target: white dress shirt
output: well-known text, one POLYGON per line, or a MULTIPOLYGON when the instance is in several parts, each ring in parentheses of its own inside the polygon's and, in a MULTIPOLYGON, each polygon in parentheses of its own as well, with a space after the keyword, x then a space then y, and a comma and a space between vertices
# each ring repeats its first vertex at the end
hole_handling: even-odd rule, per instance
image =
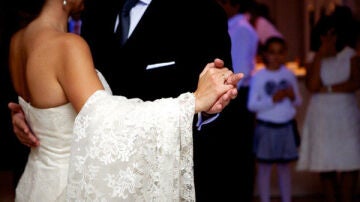
MULTIPOLYGON (((151 0, 139 0, 139 1, 130 11, 130 24, 129 28, 128 37, 130 36, 138 23, 146 10, 148 6, 151 2, 151 0)), ((119 24, 119 16, 117 16, 114 28, 114 34, 119 24)))

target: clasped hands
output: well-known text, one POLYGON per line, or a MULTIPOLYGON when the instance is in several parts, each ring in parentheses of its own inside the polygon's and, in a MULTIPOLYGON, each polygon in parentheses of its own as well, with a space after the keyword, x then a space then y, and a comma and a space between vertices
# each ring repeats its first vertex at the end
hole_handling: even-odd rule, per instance
MULTIPOLYGON (((198 85, 197 89, 194 93, 195 97, 195 112, 204 112, 208 114, 215 114, 221 112, 229 103, 233 99, 237 96, 237 84, 244 75, 240 73, 235 75, 232 71, 224 67, 224 62, 219 59, 215 59, 214 62, 207 64, 207 65, 202 72, 199 77, 198 85)), ((24 114, 20 105, 15 103, 9 103, 8 106, 11 111, 12 119, 13 130, 20 142, 25 145, 29 147, 36 147, 40 145, 40 143, 35 134, 31 130, 26 121, 24 114)))
POLYGON ((275 93, 274 94, 272 98, 273 102, 275 103, 282 102, 285 98, 289 98, 292 101, 296 100, 295 99, 295 95, 294 91, 292 87, 288 87, 288 88, 280 90, 279 90, 275 93))
POLYGON ((241 73, 235 74, 224 66, 224 62, 219 59, 215 59, 213 63, 208 63, 200 75, 199 78, 197 90, 194 92, 196 105, 195 108, 195 112, 204 112, 208 114, 213 114, 221 112, 229 103, 233 99, 237 96, 237 84, 244 75, 241 73))

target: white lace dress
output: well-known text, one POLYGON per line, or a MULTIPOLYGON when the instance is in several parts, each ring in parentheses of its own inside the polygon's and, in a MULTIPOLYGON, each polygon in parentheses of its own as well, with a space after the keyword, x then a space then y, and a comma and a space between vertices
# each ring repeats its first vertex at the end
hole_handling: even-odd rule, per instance
MULTIPOLYGON (((320 172, 329 171, 350 171, 360 169, 360 112, 356 98, 355 93, 317 93, 312 95, 307 111, 304 124, 300 149, 300 157, 297 166, 298 170, 303 170, 320 172)), ((356 52, 352 49, 347 47, 338 53, 336 57, 324 59, 321 65, 321 78, 324 85, 332 85, 343 82, 349 79, 350 73, 350 59, 356 52)))
MULTIPOLYGON (((195 102, 193 94, 185 93, 176 98, 161 99, 153 102, 144 102, 138 99, 129 99, 119 96, 112 96, 109 91, 97 91, 91 96, 75 119, 75 114, 70 104, 50 109, 37 109, 25 102, 21 101, 23 107, 28 108, 25 112, 31 126, 39 137, 41 142, 41 146, 31 151, 28 164, 17 188, 17 201, 42 201, 46 202, 57 201, 195 201, 193 175, 192 126, 195 102), (33 121, 32 116, 36 116, 39 120, 33 121)), ((107 86, 106 82, 100 74, 103 84, 107 86)))

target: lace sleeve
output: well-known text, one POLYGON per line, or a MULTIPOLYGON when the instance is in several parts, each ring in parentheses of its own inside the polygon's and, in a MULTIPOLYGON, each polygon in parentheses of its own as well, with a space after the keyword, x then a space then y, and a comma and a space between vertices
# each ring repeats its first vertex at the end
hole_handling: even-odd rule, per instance
POLYGON ((144 102, 138 99, 129 99, 119 96, 111 96, 104 91, 97 91, 86 103, 76 118, 74 128, 74 137, 70 162, 67 195, 68 201, 195 201, 193 178, 192 122, 194 114, 194 96, 190 93, 183 94, 177 98, 160 99, 153 102, 144 102))

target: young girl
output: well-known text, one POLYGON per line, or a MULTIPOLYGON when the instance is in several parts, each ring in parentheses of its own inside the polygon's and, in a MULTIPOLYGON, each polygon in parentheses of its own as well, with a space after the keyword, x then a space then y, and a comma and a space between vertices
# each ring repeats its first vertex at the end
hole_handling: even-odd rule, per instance
POLYGON ((296 128, 294 119, 296 112, 295 107, 301 104, 301 98, 298 87, 297 80, 293 73, 284 66, 284 62, 287 49, 284 39, 276 37, 268 39, 264 46, 264 55, 265 68, 255 73, 251 81, 248 105, 248 109, 256 113, 257 122, 255 130, 254 141, 254 148, 255 156, 258 162, 258 186, 261 202, 270 202, 270 177, 272 164, 277 164, 277 167, 282 201, 287 202, 291 201, 291 180, 289 163, 298 158, 297 145, 295 139, 295 135, 296 128))

